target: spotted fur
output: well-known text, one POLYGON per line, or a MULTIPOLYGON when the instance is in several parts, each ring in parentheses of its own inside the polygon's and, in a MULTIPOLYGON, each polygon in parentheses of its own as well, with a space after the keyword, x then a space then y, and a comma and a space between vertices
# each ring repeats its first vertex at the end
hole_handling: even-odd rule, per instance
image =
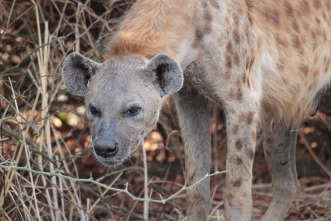
MULTIPOLYGON (((316 98, 329 86, 331 79, 331 0, 166 0, 138 0, 126 16, 109 43, 108 61, 117 62, 123 58, 132 56, 146 64, 159 53, 166 53, 177 61, 184 72, 184 84, 180 91, 174 94, 182 136, 184 141, 187 181, 189 185, 209 173, 210 161, 210 132, 208 104, 213 103, 223 108, 225 112, 227 131, 227 144, 228 148, 226 166, 228 170, 224 198, 226 220, 250 220, 252 209, 251 187, 252 177, 252 169, 256 140, 256 129, 259 123, 264 127, 264 147, 269 169, 273 180, 273 199, 262 220, 283 220, 299 188, 295 165, 295 153, 296 131, 301 122, 316 110, 316 98)), ((187 212, 188 220, 207 220, 210 199, 209 181, 207 180, 188 191, 188 207, 187 212)), ((155 107, 158 111, 163 101, 155 107)), ((143 96, 140 92, 128 91, 143 96)))

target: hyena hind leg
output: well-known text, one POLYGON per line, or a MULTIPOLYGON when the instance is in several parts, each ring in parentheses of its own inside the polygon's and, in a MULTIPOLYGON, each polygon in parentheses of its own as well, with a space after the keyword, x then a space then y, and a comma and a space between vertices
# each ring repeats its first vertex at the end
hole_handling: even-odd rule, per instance
POLYGON ((300 189, 300 185, 297 176, 295 161, 295 152, 297 136, 297 130, 291 129, 287 129, 280 127, 271 128, 264 129, 264 141, 263 143, 265 156, 267 161, 269 170, 272 180, 272 187, 273 197, 267 211, 261 220, 268 221, 272 220, 277 221, 283 220, 290 207, 290 206, 300 189))

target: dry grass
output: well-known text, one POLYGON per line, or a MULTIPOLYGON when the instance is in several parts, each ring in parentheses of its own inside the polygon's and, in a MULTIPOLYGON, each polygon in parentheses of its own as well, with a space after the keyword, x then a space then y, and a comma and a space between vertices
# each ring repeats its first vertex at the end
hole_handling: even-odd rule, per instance
MULTIPOLYGON (((132 4, 133 0, 93 0, 80 1, 76 0, 28 1, 0 1, 0 117, 0 220, 144 220, 179 220, 185 218, 185 194, 182 164, 182 148, 178 141, 178 133, 175 129, 175 118, 171 111, 165 111, 155 132, 144 143, 148 154, 139 152, 121 168, 112 169, 101 167, 90 155, 91 140, 88 130, 88 123, 84 116, 83 100, 68 94, 61 80, 61 65, 67 54, 74 50, 101 62, 105 43, 114 31, 123 14, 132 4), (143 200, 150 197, 160 201, 156 202, 143 200), (134 199, 128 196, 128 192, 134 194, 134 199), (161 195, 167 203, 162 204, 161 195)), ((326 220, 331 218, 331 193, 326 177, 313 181, 302 180, 303 185, 312 185, 303 191, 291 210, 289 218, 294 219, 326 220)), ((224 169, 225 130, 222 123, 216 122, 218 112, 214 111, 212 128, 213 134, 213 171, 224 169)), ((224 176, 212 177, 212 203, 209 220, 223 220, 222 199, 224 176)), ((253 187, 254 205, 254 216, 257 220, 265 210, 270 198, 270 185, 258 184, 253 187)), ((320 123, 329 126, 330 116, 320 113, 320 123)), ((302 133, 310 140, 309 133, 302 133)), ((331 159, 327 152, 324 159, 331 159)), ((319 149, 323 154, 327 150, 319 149)))

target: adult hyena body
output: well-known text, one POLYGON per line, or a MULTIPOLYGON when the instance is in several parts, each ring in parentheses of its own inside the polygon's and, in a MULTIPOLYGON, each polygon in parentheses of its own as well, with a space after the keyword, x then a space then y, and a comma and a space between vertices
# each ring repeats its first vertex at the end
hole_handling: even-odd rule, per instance
MULTIPOLYGON (((98 64, 78 54, 71 54, 65 62, 63 76, 65 83, 73 94, 85 96, 91 125, 94 148, 97 159, 108 165, 115 165, 124 161, 137 147, 142 139, 153 127, 157 121, 162 104, 168 95, 173 94, 175 100, 184 142, 188 184, 192 184, 209 172, 210 162, 210 133, 209 116, 207 108, 209 101, 218 104, 224 109, 226 118, 228 151, 226 165, 227 170, 226 189, 224 196, 225 208, 225 216, 227 220, 250 220, 252 203, 251 196, 252 167, 256 138, 256 127, 260 122, 264 128, 264 150, 273 182, 273 199, 263 219, 268 220, 282 220, 299 189, 295 165, 295 148, 297 129, 301 121, 315 111, 319 96, 331 81, 331 0, 325 0, 222 0, 167 0, 141 0, 136 3, 127 15, 110 42, 108 60, 102 64, 98 64)), ((209 181, 207 180, 188 191, 189 206, 187 213, 189 220, 205 220, 208 212, 210 198, 209 181)))

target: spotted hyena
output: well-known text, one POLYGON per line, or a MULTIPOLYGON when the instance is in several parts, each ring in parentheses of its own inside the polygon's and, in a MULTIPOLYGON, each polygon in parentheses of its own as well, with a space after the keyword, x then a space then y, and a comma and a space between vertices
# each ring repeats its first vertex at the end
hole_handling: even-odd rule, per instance
MULTIPOLYGON (((211 102, 223 108, 225 113, 227 133, 227 173, 224 200, 226 220, 250 220, 252 209, 251 187, 252 179, 252 168, 255 148, 257 125, 263 125, 264 150, 273 184, 273 199, 262 220, 283 220, 299 188, 295 164, 295 148, 298 126, 307 116, 315 111, 319 96, 331 82, 331 0, 138 0, 128 13, 110 41, 107 59, 104 63, 97 63, 76 53, 72 53, 64 62, 63 79, 70 92, 76 95, 85 96, 88 118, 90 119, 95 156, 99 161, 111 166, 120 164, 134 152, 144 137, 150 132, 157 122, 162 104, 171 94, 174 98, 185 148, 186 179, 189 185, 207 174, 210 168, 210 125, 207 104, 211 102)), ((188 220, 206 220, 210 202, 210 193, 209 180, 206 180, 188 191, 188 220)))

